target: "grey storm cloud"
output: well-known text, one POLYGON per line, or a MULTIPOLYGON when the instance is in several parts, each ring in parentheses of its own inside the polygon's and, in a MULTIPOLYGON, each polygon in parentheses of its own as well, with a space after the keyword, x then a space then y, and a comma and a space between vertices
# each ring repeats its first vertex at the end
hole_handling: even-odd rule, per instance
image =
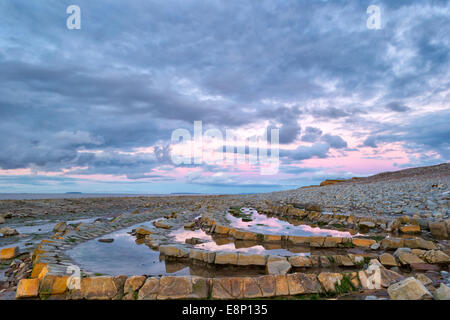
POLYGON ((339 136, 336 135, 326 134, 322 136, 322 140, 330 145, 330 147, 338 149, 345 148, 347 147, 347 142, 339 136))
MULTIPOLYGON (((74 1, 35 1, 17 0, 1 2, 0 101, 0 168, 7 169, 36 167, 49 171, 81 166, 77 173, 123 174, 136 179, 158 166, 170 164, 169 153, 170 133, 177 128, 192 128, 193 121, 198 120, 221 129, 264 123, 280 129, 280 143, 311 142, 312 146, 300 146, 294 151, 282 151, 285 159, 300 160, 315 157, 326 158, 330 148, 344 148, 348 145, 342 137, 322 134, 323 128, 306 128, 300 137, 302 119, 309 116, 322 121, 339 121, 347 126, 361 127, 373 111, 362 103, 371 98, 389 111, 411 117, 412 106, 407 101, 417 98, 423 103, 442 96, 440 103, 448 103, 448 96, 449 48, 447 31, 450 27, 448 1, 377 1, 383 9, 383 29, 376 31, 366 29, 367 3, 355 1, 264 0, 236 1, 155 1, 76 1, 82 12, 82 30, 66 30, 66 7, 74 1), (155 153, 150 155, 122 153, 149 146, 155 147, 155 153)), ((434 119, 439 125, 413 123, 402 126, 402 131, 375 128, 367 134, 365 145, 376 147, 378 142, 403 140, 410 146, 436 151, 448 158, 448 131, 442 122, 450 120, 446 114, 434 119)))
POLYGON ((305 132, 302 136, 301 140, 307 142, 315 142, 319 139, 322 134, 322 130, 321 130, 318 128, 308 126, 307 128, 306 126, 305 132))

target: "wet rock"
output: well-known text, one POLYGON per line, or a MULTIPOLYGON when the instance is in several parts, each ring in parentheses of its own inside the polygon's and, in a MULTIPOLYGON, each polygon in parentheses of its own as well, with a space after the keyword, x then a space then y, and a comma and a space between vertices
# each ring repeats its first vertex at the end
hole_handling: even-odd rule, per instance
POLYGON ((421 231, 420 226, 418 225, 405 225, 400 227, 400 231, 403 233, 411 234, 414 233, 420 233, 421 231))
POLYGON ((195 226, 195 221, 193 222, 191 222, 184 225, 184 229, 193 229, 195 226))
POLYGON ((225 235, 230 233, 231 229, 228 227, 220 225, 215 225, 214 229, 214 233, 225 235))
POLYGON ((383 253, 379 258, 381 264, 385 266, 398 266, 398 264, 395 258, 395 257, 388 253, 383 253))
POLYGON ((341 284, 341 281, 343 277, 340 273, 331 273, 323 272, 319 274, 318 279, 325 291, 330 292, 335 292, 335 288, 336 284, 339 285, 341 284))
POLYGON ((185 239, 185 243, 189 244, 194 245, 202 243, 206 242, 205 241, 199 238, 193 237, 191 238, 185 239))
POLYGON ((0 260, 6 260, 13 259, 19 255, 20 253, 19 247, 12 247, 10 248, 5 248, 0 250, 0 260))
POLYGON ((440 287, 434 292, 434 299, 439 300, 450 300, 450 287, 442 283, 441 283, 440 287))
POLYGON ((189 257, 189 249, 179 245, 160 245, 159 248, 160 253, 166 256, 180 258, 185 258, 189 257))
POLYGON ((265 266, 266 264, 266 256, 258 254, 246 254, 238 253, 237 265, 252 265, 265 266))
POLYGON ((431 297, 430 293, 421 282, 416 279, 412 277, 406 279, 392 285, 388 289, 388 293, 391 299, 396 300, 419 300, 425 297, 431 297))
POLYGON ((217 252, 215 258, 215 264, 231 264, 236 265, 237 263, 238 254, 233 252, 217 252))
POLYGON ((62 232, 66 231, 67 227, 67 223, 63 221, 61 222, 59 222, 54 226, 53 231, 56 232, 62 232))
POLYGON ((3 227, 5 228, 0 228, 0 233, 2 233, 2 235, 6 237, 10 236, 14 236, 19 234, 19 232, 15 229, 7 227, 3 227))
POLYGON ((358 225, 361 230, 368 230, 372 228, 376 228, 374 227, 376 226, 374 222, 370 221, 360 221, 358 225))
POLYGON ((136 228, 135 232, 137 232, 135 233, 141 236, 145 236, 148 235, 155 234, 155 231, 150 230, 144 226, 139 226, 141 227, 136 228))
POLYGON ((164 219, 162 220, 158 220, 154 222, 153 223, 154 226, 158 228, 167 229, 168 229, 172 228, 171 224, 166 220, 164 219))
POLYGON ((449 263, 450 261, 450 257, 446 254, 443 252, 439 250, 430 250, 423 254, 423 257, 427 262, 435 264, 444 263, 449 263))
POLYGON ((115 240, 112 238, 101 238, 103 239, 98 239, 98 242, 107 243, 111 243, 115 240))
POLYGON ((282 275, 287 274, 290 270, 291 268, 291 264, 285 260, 280 260, 276 261, 270 261, 267 263, 266 272, 267 273, 271 275, 282 275))
POLYGON ((375 244, 376 242, 375 240, 369 239, 364 239, 354 238, 352 239, 352 243, 354 246, 361 247, 369 247, 375 244))
POLYGON ((310 258, 305 256, 300 256, 296 255, 294 256, 290 256, 288 259, 289 263, 294 267, 310 267, 312 266, 312 262, 310 258))
POLYGON ((21 281, 20 279, 16 292, 16 299, 29 298, 33 298, 38 297, 39 291, 39 279, 22 279, 21 281))

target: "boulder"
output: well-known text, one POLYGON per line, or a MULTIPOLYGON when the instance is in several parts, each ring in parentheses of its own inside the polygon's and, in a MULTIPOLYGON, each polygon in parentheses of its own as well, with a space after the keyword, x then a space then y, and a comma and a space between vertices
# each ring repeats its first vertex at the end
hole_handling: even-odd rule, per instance
POLYGON ((409 248, 399 248, 394 252, 393 256, 398 258, 399 254, 402 253, 411 253, 411 249, 409 248))
POLYGON ((425 275, 421 273, 415 275, 416 279, 420 281, 424 286, 426 286, 433 283, 433 281, 425 275))
POLYGON ((442 283, 441 283, 439 288, 434 292, 434 299, 439 300, 450 300, 450 287, 442 283))
POLYGON ((67 227, 67 223, 63 221, 60 221, 62 222, 58 222, 54 227, 53 230, 54 232, 58 232, 58 233, 66 231, 67 227))
POLYGON ((423 258, 429 263, 435 264, 439 264, 442 263, 442 264, 446 263, 450 263, 450 257, 446 254, 443 252, 439 250, 429 250, 423 254, 423 258))
POLYGON ((214 232, 215 233, 219 234, 226 235, 230 233, 230 231, 232 231, 229 227, 220 225, 215 225, 214 232))
POLYGON ((422 239, 423 238, 415 238, 413 239, 404 239, 404 246, 413 249, 424 249, 429 250, 436 249, 436 245, 431 241, 422 239))
POLYGON ((367 230, 375 227, 376 226, 374 222, 370 221, 362 221, 358 223, 359 227, 359 228, 363 230, 367 230))
POLYGON ((278 260, 274 261, 269 261, 267 264, 266 269, 266 273, 272 275, 283 275, 289 272, 291 268, 291 264, 288 261, 284 260, 278 260))
POLYGON ((379 260, 382 265, 385 266, 398 266, 398 264, 395 258, 395 257, 388 253, 383 253, 383 254, 379 256, 379 260))
POLYGON ((411 264, 410 267, 413 271, 419 272, 434 271, 438 272, 440 270, 439 266, 426 263, 419 263, 415 264, 411 264))
POLYGON ((339 285, 341 284, 341 281, 343 277, 340 273, 333 273, 323 272, 319 274, 318 279, 325 291, 330 292, 335 292, 336 287, 335 289, 336 284, 339 285))
POLYGON ((160 253, 166 256, 180 258, 185 258, 189 257, 189 249, 179 245, 160 245, 159 248, 160 253))
POLYGON ((152 234, 155 234, 155 232, 151 230, 150 230, 144 226, 139 226, 141 227, 136 228, 135 232, 137 232, 135 233, 141 236, 144 236, 152 234))
POLYGON ((248 265, 252 265, 265 266, 266 264, 266 256, 259 254, 245 254, 239 253, 238 256, 237 261, 237 265, 243 265, 247 266, 248 265))
POLYGON ((18 286, 16 292, 16 299, 29 298, 33 298, 38 297, 39 291, 39 279, 21 279, 18 284, 18 286))
POLYGON ((172 227, 169 222, 165 219, 161 219, 163 220, 158 220, 154 222, 153 223, 154 226, 158 228, 166 229, 170 229, 172 227))
POLYGON ((447 239, 450 237, 449 236, 446 223, 443 221, 437 221, 435 222, 430 222, 429 225, 430 230, 433 237, 437 239, 447 239))
POLYGON ((404 246, 404 239, 400 238, 386 238, 381 241, 381 244, 382 248, 387 249, 395 249, 400 248, 404 246))
POLYGON ((311 267, 312 265, 312 263, 311 258, 305 256, 293 255, 295 256, 290 256, 288 259, 289 263, 294 267, 311 267))
POLYGON ((412 277, 406 279, 392 285, 388 289, 388 293, 391 299, 396 300, 419 300, 425 297, 431 297, 430 293, 420 281, 412 277))
POLYGON ((5 248, 0 250, 0 260, 6 260, 13 259, 19 255, 20 253, 19 247, 15 246, 17 247, 5 248))
POLYGON ((9 236, 14 236, 19 234, 19 232, 15 229, 7 227, 3 227, 5 228, 0 228, 0 233, 2 233, 2 235, 6 237, 9 236))
POLYGON ((419 263, 423 263, 424 261, 412 253, 403 252, 398 255, 399 260, 403 265, 407 265, 419 263))

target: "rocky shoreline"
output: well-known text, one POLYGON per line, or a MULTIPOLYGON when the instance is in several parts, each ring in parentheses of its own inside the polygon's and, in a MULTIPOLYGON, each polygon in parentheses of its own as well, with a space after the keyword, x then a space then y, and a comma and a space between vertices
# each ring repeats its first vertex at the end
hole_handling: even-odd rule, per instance
POLYGON ((322 298, 337 297, 409 299, 449 299, 450 230, 449 201, 450 164, 412 169, 365 178, 342 181, 329 181, 321 186, 313 186, 287 191, 252 195, 144 197, 25 200, 0 200, 0 242, 1 254, 0 275, 0 298, 104 299, 133 298, 170 299, 185 298, 214 299, 288 297, 318 295, 322 298), (264 268, 253 276, 234 276, 222 277, 194 275, 182 276, 137 274, 132 276, 106 275, 98 276, 84 269, 80 288, 77 293, 67 286, 68 273, 67 267, 74 264, 66 251, 88 241, 100 241, 107 245, 115 240, 107 236, 120 229, 155 220, 150 228, 135 229, 132 234, 138 244, 144 244, 151 250, 159 252, 163 260, 183 259, 184 267, 201 262, 200 270, 214 269, 218 265, 233 265, 233 260, 238 269, 244 266, 264 268), (298 236, 250 231, 239 227, 232 227, 225 214, 230 213, 245 222, 250 218, 240 208, 253 207, 262 215, 286 221, 291 224, 339 232, 348 232, 354 238, 336 237, 298 236), (188 238, 185 243, 176 243, 173 233, 180 228, 200 233, 216 246, 227 244, 242 248, 263 250, 261 254, 199 250, 202 239, 188 238), (37 234, 24 234, 16 230, 23 226, 43 226, 43 220, 54 227, 37 234), (381 275, 382 287, 374 291, 369 279, 373 278, 375 268, 381 275), (290 252, 288 256, 271 255, 271 252, 290 252), (92 218, 94 221, 76 222, 81 218, 92 218))

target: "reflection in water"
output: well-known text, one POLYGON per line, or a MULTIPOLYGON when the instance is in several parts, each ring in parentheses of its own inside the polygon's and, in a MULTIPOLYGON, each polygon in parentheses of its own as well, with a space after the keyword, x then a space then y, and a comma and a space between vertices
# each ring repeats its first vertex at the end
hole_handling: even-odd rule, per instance
POLYGON ((159 275, 170 273, 178 275, 184 275, 189 274, 189 270, 185 267, 166 270, 166 266, 164 261, 160 261, 159 255, 159 251, 155 251, 143 244, 136 243, 135 237, 129 234, 131 230, 143 225, 150 229, 154 229, 152 224, 153 220, 148 222, 135 225, 126 229, 123 229, 110 234, 106 237, 114 239, 113 243, 104 243, 100 242, 96 239, 90 240, 75 247, 68 251, 68 255, 78 264, 84 269, 93 272, 99 272, 111 275, 136 275, 140 274, 159 275))
POLYGON ((226 217, 230 222, 231 227, 237 228, 263 234, 280 235, 303 236, 320 236, 343 237, 349 238, 352 237, 350 232, 339 231, 330 229, 324 229, 303 224, 297 225, 292 224, 286 221, 281 220, 275 217, 269 217, 263 214, 259 214, 255 209, 249 208, 242 208, 241 211, 245 214, 251 216, 252 221, 248 222, 241 221, 242 219, 235 217, 228 213, 227 213, 226 217))
MULTIPOLYGON (((295 254, 289 249, 283 248, 282 244, 259 244, 255 241, 236 240, 225 237, 216 237, 206 234, 206 232, 200 229, 194 231, 190 230, 186 230, 182 227, 171 232, 168 236, 172 236, 175 241, 181 243, 185 243, 185 240, 193 237, 201 239, 206 242, 194 245, 194 248, 207 250, 210 251, 236 252, 256 254, 277 255, 289 256, 295 254)), ((309 255, 309 251, 304 253, 304 255, 309 255)))

